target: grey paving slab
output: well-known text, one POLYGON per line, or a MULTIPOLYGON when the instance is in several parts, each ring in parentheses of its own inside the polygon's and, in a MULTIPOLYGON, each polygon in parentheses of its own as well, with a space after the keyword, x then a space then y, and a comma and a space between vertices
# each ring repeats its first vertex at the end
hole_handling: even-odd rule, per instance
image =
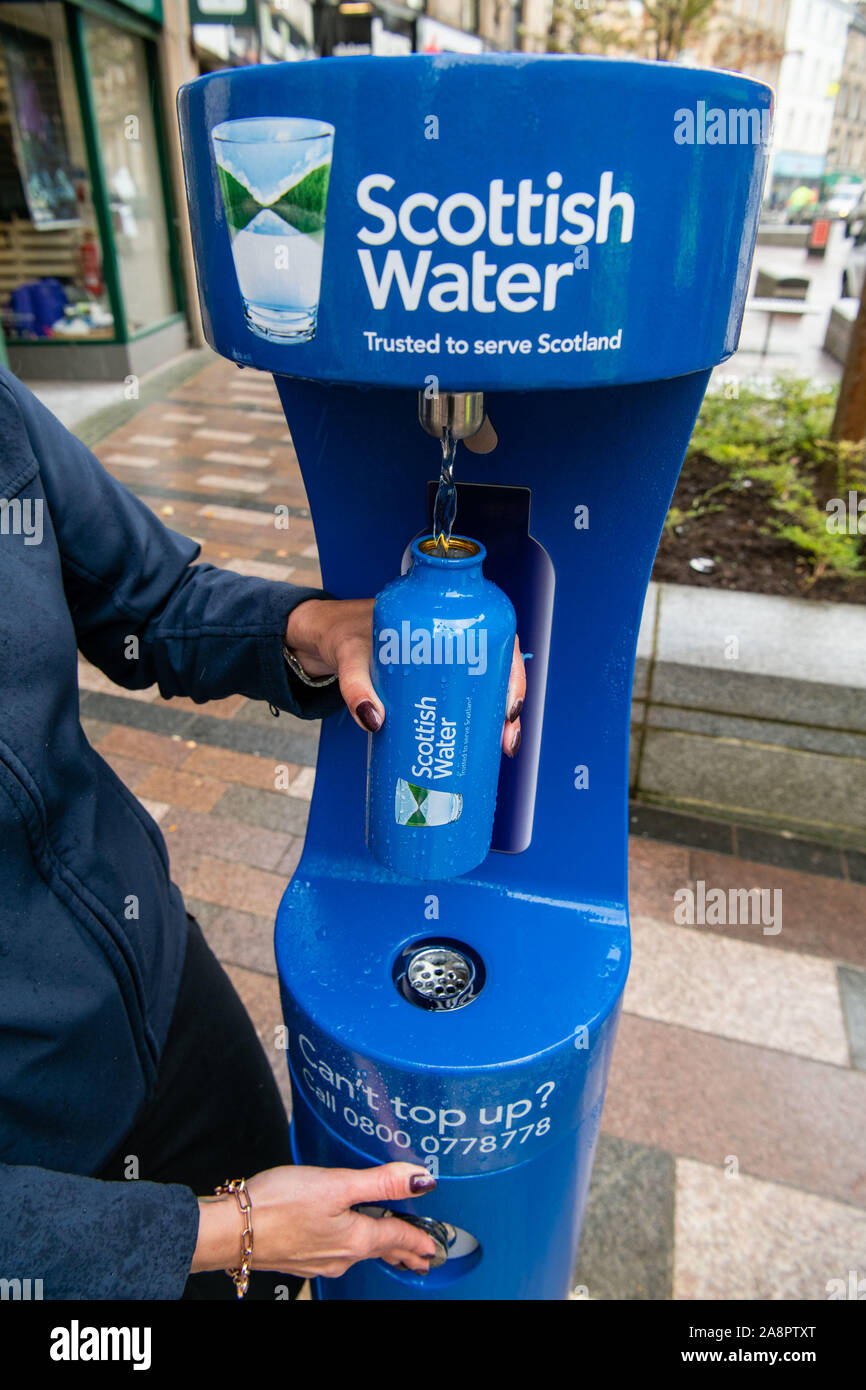
POLYGON ((861 688, 768 675, 750 674, 732 664, 725 668, 661 661, 654 666, 652 681, 652 703, 725 712, 735 712, 739 715, 858 732, 866 732, 866 699, 861 688))
POLYGON ((303 838, 297 837, 292 840, 291 845, 277 866, 277 871, 285 876, 288 881, 294 874, 301 857, 304 845, 303 838))
POLYGON ((660 587, 656 660, 745 673, 866 688, 866 607, 666 584, 660 587), (725 654, 733 649, 731 639, 736 638, 736 659, 725 654))
POLYGON ((796 836, 763 830, 753 826, 736 826, 736 854, 744 860, 820 876, 842 879, 846 877, 843 851, 796 836))
POLYGON ((248 701, 242 711, 243 723, 272 730, 278 723, 284 732, 290 732, 299 737, 305 737, 318 744, 320 720, 304 720, 286 711, 280 711, 279 716, 275 719, 267 703, 260 701, 248 701))
POLYGON ((268 975, 276 975, 276 968, 273 944, 274 920, 257 915, 233 909, 216 908, 208 917, 207 923, 202 922, 204 933, 211 948, 222 962, 268 975))
POLYGON ((629 790, 634 790, 638 783, 642 735, 640 729, 633 726, 630 731, 629 752, 629 790))
POLYGON ((161 399, 176 385, 215 360, 215 355, 210 348, 188 351, 167 366, 162 366, 144 375, 141 381, 139 398, 131 401, 125 398, 125 382, 121 380, 110 382, 90 380, 72 382, 45 380, 28 380, 27 385, 44 405, 69 429, 86 443, 91 445, 125 423, 155 400, 161 399))
POLYGON ((599 1139, 573 1285, 585 1287, 590 1300, 667 1300, 672 1296, 673 1278, 675 1167, 673 1155, 604 1134, 599 1139))
POLYGON ((660 585, 653 580, 648 586, 641 621, 637 645, 637 656, 645 658, 651 658, 653 652, 656 617, 659 591, 660 585))
MULTIPOLYGON (((115 400, 111 402, 96 395, 89 395, 89 383, 85 390, 85 398, 80 409, 76 405, 73 433, 91 448, 106 436, 127 423, 137 414, 155 401, 163 401, 170 391, 215 361, 217 355, 208 347, 188 350, 179 357, 146 373, 141 381, 139 397, 135 400, 117 399, 122 389, 115 385, 115 400)), ((69 424, 69 415, 74 406, 69 402, 64 422, 69 424)), ((33 388, 41 399, 45 399, 41 389, 33 388)), ((56 408, 48 402, 50 409, 56 408)))
POLYGON ((309 813, 309 801, 282 794, 236 785, 231 785, 214 808, 213 814, 237 819, 266 829, 284 832, 300 837, 304 836, 309 813))
POLYGON ((866 854, 849 849, 846 853, 846 860, 850 879, 855 882, 866 884, 866 854))
MULTIPOLYGON (((153 499, 197 503, 204 507, 211 505, 223 505, 223 493, 230 493, 230 504, 232 508, 253 512, 257 512, 267 516, 273 516, 273 509, 262 506, 260 498, 251 498, 243 493, 226 487, 209 499, 207 495, 196 489, 185 490, 178 487, 138 481, 136 480, 135 493, 144 499, 153 499)), ((287 515, 301 519, 309 519, 311 513, 305 508, 287 504, 287 515)))
POLYGON ((632 802, 629 809, 629 835, 652 839, 696 849, 703 849, 720 854, 734 855, 734 827, 727 822, 696 816, 686 815, 674 810, 632 802))
POLYGON ((225 911, 221 906, 207 902, 201 899, 184 896, 184 902, 188 913, 196 918, 206 935, 214 920, 225 911))
MULTIPOLYGON (((675 1299, 705 1301, 710 1310, 714 1302, 753 1301, 763 1305, 798 1300, 826 1301, 832 1289, 847 1289, 850 1269, 862 1271, 862 1253, 866 1245, 866 1214, 840 1202, 745 1174, 730 1179, 724 1168, 680 1158, 677 1162, 675 1299)), ((790 1320, 782 1316, 764 1319, 776 1325, 790 1320)), ((809 1316, 803 1313, 798 1322, 808 1324, 809 1316)))
POLYGON ((652 581, 648 587, 640 624, 636 649, 635 671, 633 685, 633 697, 638 700, 646 695, 652 659, 655 636, 656 617, 659 585, 652 581))
POLYGON ((636 659, 634 677, 632 689, 633 698, 640 699, 646 695, 649 675, 649 662, 647 658, 639 656, 636 659))
POLYGON ((307 733, 300 735, 283 723, 282 714, 277 721, 271 715, 271 726, 257 725, 243 720, 197 715, 184 736, 199 743, 265 757, 272 757, 277 761, 311 766, 315 761, 318 740, 307 733))
POLYGON ((719 738, 733 738, 747 742, 777 745, 789 748, 866 760, 866 735, 796 723, 741 718, 734 712, 697 710, 667 705, 651 705, 647 719, 649 726, 702 734, 719 738))
POLYGON ((785 831, 765 829, 753 825, 689 815, 669 809, 632 800, 629 807, 629 835, 637 840, 648 839, 739 858, 746 861, 830 878, 866 882, 866 857, 853 850, 843 850, 785 831), (859 879, 852 867, 861 870, 859 879))
POLYGON ((846 966, 838 966, 838 980, 844 1019, 852 1063, 859 1070, 866 1071, 866 971, 856 969, 846 966))
POLYGON ((95 747, 99 743, 100 739, 110 732, 112 725, 108 722, 94 718, 84 717, 80 721, 85 734, 91 745, 95 747))
POLYGON ((734 819, 738 813, 787 824, 789 828, 823 836, 846 831, 850 837, 866 833, 866 785, 861 764, 854 760, 650 728, 644 741, 638 792, 693 805, 695 809, 722 809, 734 819))
POLYGON ((691 927, 674 925, 675 902, 671 899, 667 913, 663 902, 651 905, 658 919, 631 914, 632 962, 623 1000, 624 1013, 842 1067, 848 1066, 849 1052, 834 962, 797 952, 770 950, 766 944, 784 930, 783 890, 776 891, 772 871, 765 870, 757 884, 750 871, 741 884, 744 892, 756 887, 768 890, 758 913, 741 905, 734 913, 750 939, 733 939, 701 924, 691 927))
POLYGON ((275 1044, 283 1024, 278 984, 274 975, 251 970, 226 962, 226 970, 254 1024, 280 1090, 287 1113, 291 1113, 291 1095, 286 1052, 275 1044))
POLYGON ((191 737, 187 732, 196 716, 188 711, 100 692, 80 691, 80 707, 82 716, 112 724, 119 724, 170 736, 175 733, 186 738, 191 737))
POLYGON ((149 703, 102 692, 82 691, 80 697, 82 717, 108 725, 121 724, 168 736, 176 734, 187 740, 306 766, 315 766, 319 733, 319 721, 304 721, 282 711, 277 719, 271 714, 266 703, 249 701, 243 708, 240 716, 230 719, 172 707, 171 703, 149 703))

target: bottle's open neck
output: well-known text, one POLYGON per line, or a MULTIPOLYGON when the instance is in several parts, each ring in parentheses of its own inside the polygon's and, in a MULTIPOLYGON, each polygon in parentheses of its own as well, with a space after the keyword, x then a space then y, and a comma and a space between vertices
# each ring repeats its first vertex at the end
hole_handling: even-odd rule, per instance
POLYGON ((431 535, 415 542, 413 548, 416 560, 422 563, 446 568, 465 567, 480 563, 484 557, 484 547, 478 542, 466 537, 454 536, 447 540, 442 537, 438 538, 431 535))

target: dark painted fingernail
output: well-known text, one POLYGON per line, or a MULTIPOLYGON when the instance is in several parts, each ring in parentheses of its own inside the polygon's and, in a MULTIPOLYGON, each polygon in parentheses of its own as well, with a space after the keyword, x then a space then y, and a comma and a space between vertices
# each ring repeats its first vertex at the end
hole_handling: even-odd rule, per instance
POLYGON ((524 702, 523 698, 519 698, 513 705, 507 717, 508 722, 514 722, 519 715, 523 707, 524 702))
POLYGON ((382 725, 382 718, 372 701, 366 700, 358 704, 355 713, 365 727, 371 732, 376 732, 382 725))
POLYGON ((519 749, 521 741, 521 731, 518 727, 510 746, 510 756, 514 757, 519 749))
POLYGON ((426 1193, 432 1191, 436 1186, 436 1181, 430 1174, 415 1174, 410 1179, 409 1187, 411 1192, 414 1194, 426 1193))

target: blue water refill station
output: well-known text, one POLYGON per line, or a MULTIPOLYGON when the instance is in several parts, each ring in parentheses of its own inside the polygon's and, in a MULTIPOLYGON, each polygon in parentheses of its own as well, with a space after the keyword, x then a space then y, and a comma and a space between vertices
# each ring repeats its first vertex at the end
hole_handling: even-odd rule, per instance
POLYGON ((570 1287, 629 957, 627 890, 627 778, 634 651, 653 555, 709 374, 737 345, 766 169, 771 90, 737 74, 585 57, 451 55, 334 59, 212 73, 181 90, 179 108, 203 320, 210 344, 240 366, 274 374, 298 456, 315 525, 324 586, 339 598, 370 597, 407 567, 411 541, 430 532, 444 429, 458 437, 456 532, 484 543, 486 573, 512 600, 527 671, 522 743, 515 760, 502 759, 491 853, 471 874, 440 880, 406 878, 378 865, 364 842, 368 741, 346 712, 324 721, 305 851, 277 914, 276 951, 289 1044, 297 1160, 316 1165, 364 1166, 399 1158, 426 1164, 439 1180, 434 1194, 393 1208, 432 1222, 446 1258, 424 1278, 368 1260, 316 1289, 319 1299, 563 1299, 570 1287))

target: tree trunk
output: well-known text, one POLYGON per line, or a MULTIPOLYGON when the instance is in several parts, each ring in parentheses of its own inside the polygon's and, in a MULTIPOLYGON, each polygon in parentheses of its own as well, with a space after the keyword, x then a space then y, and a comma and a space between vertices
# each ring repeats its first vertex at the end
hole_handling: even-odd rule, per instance
POLYGON ((857 318, 852 325, 850 341, 830 437, 836 440, 862 441, 866 435, 866 281, 864 281, 864 292, 861 297, 857 318))

